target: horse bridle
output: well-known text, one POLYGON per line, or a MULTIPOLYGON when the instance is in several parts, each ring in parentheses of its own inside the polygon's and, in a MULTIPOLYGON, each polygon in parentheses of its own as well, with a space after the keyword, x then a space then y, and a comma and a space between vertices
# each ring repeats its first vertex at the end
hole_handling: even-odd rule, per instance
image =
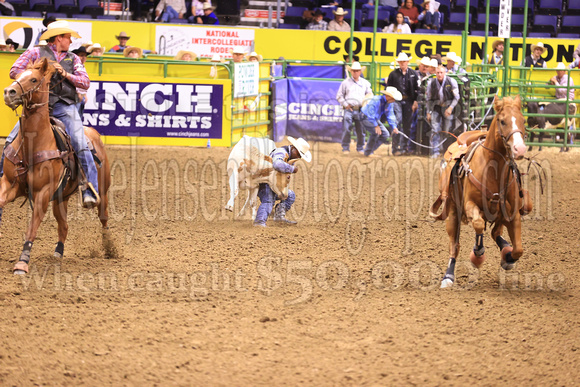
POLYGON ((42 106, 48 104, 48 101, 42 103, 30 104, 30 99, 33 94, 38 91, 38 90, 44 83, 45 78, 43 74, 38 84, 34 87, 27 91, 25 91, 22 85, 18 80, 14 80, 13 84, 15 83, 20 87, 21 91, 21 98, 23 109, 23 116, 24 114, 24 109, 28 110, 37 108, 42 106))

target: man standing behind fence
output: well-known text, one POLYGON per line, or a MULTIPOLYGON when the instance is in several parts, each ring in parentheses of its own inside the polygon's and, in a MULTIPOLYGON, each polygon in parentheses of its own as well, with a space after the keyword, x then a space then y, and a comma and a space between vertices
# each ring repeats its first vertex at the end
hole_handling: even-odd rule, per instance
POLYGON ((350 152, 351 132, 352 123, 354 123, 357 140, 356 148, 359 153, 363 154, 364 142, 364 134, 361 122, 361 107, 366 95, 372 96, 372 91, 370 83, 365 79, 361 77, 362 68, 359 62, 353 62, 352 66, 347 68, 350 72, 352 77, 347 77, 341 84, 337 93, 336 97, 338 101, 344 109, 342 147, 343 154, 347 154, 350 152))
MULTIPOLYGON (((405 53, 401 52, 396 59, 399 67, 390 73, 387 80, 387 86, 393 86, 401 93, 402 99, 400 103, 402 112, 402 132, 415 142, 417 133, 411 130, 411 125, 413 113, 417 108, 418 104, 416 100, 417 98, 419 84, 416 72, 408 67, 411 58, 405 53)), ((397 135, 393 137, 393 155, 398 156, 408 152, 409 153, 414 151, 415 145, 410 141, 408 142, 397 135)))
POLYGON ((431 141, 432 150, 431 158, 438 158, 440 155, 440 132, 443 126, 444 131, 449 131, 454 120, 453 111, 459 100, 459 90, 457 82, 453 78, 447 77, 445 68, 441 64, 436 71, 436 77, 431 79, 427 87, 427 121, 430 122, 432 130, 431 141))

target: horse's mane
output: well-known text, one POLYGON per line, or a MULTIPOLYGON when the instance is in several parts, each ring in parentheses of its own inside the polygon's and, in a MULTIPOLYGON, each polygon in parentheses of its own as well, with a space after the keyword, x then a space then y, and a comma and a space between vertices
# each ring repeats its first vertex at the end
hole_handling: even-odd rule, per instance
POLYGON ((57 61, 50 60, 44 57, 38 59, 33 62, 29 62, 27 66, 27 69, 35 70, 39 70, 44 73, 47 77, 49 79, 56 70, 54 66, 55 62, 57 61))

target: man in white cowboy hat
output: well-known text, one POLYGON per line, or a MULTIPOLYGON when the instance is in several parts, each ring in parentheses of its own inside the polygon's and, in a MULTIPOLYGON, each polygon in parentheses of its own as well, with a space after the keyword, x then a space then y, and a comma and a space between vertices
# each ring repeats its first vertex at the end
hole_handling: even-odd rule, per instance
POLYGON ((366 95, 372 95, 371 83, 361 77, 362 68, 359 62, 353 62, 352 66, 350 66, 350 70, 352 77, 347 77, 341 84, 337 92, 336 97, 338 101, 344 109, 343 125, 342 148, 344 155, 350 152, 351 132, 351 128, 354 123, 357 140, 356 148, 359 153, 363 153, 364 143, 365 137, 362 125, 361 109, 366 95))
MULTIPOLYGON (((426 56, 419 61, 419 67, 417 71, 419 79, 419 86, 417 98, 418 104, 418 109, 414 112, 411 125, 415 128, 415 135, 416 141, 424 144, 426 140, 425 134, 428 130, 425 124, 426 108, 425 98, 426 94, 426 88, 429 81, 434 75, 435 71, 430 72, 430 68, 432 64, 432 60, 426 56)), ((437 61, 433 58, 435 69, 437 65, 437 61)), ((417 149, 417 150, 422 152, 425 148, 417 149)))
POLYGON ((143 51, 140 47, 131 46, 124 49, 123 53, 124 57, 129 58, 138 59, 143 57, 143 51))
POLYGON ((428 73, 428 68, 430 65, 430 58, 426 56, 424 56, 416 63, 418 63, 418 67, 417 74, 419 78, 419 82, 421 82, 426 78, 430 76, 429 71, 428 73))
POLYGON ((171 19, 182 19, 186 11, 186 6, 184 0, 160 0, 155 10, 155 20, 160 20, 163 22, 167 22, 171 19))
POLYGON ((426 96, 427 102, 427 122, 430 122, 432 131, 431 142, 431 147, 438 147, 431 150, 431 157, 438 158, 442 150, 440 147, 440 133, 442 129, 447 132, 450 130, 454 120, 453 110, 459 101, 459 88, 456 80, 446 75, 445 69, 441 64, 436 71, 436 77, 431 79, 427 87, 427 92, 426 96))
MULTIPOLYGON (((294 225, 297 223, 286 219, 286 212, 290 210, 295 200, 295 193, 291 190, 288 191, 288 197, 280 202, 274 207, 274 203, 279 199, 272 189, 266 183, 262 183, 259 187, 258 196, 261 202, 254 221, 254 226, 262 227, 266 227, 266 220, 274 208, 273 220, 279 224, 294 225)), ((284 173, 297 173, 297 167, 293 165, 288 164, 287 161, 301 158, 308 162, 312 161, 312 156, 310 152, 310 146, 307 141, 302 138, 296 139, 288 135, 288 139, 291 145, 282 146, 272 151, 270 155, 272 159, 273 168, 277 171, 284 173)))
MULTIPOLYGON (((77 98, 77 88, 88 90, 90 85, 90 81, 85 69, 78 56, 68 50, 72 41, 71 37, 80 38, 77 32, 71 29, 66 20, 60 20, 49 24, 48 29, 40 36, 40 40, 47 40, 47 46, 30 48, 17 59, 10 71, 11 79, 17 79, 20 74, 25 71, 28 65, 43 57, 56 62, 54 66, 56 71, 51 80, 49 104, 53 116, 61 120, 65 126, 67 132, 71 138, 72 145, 79 159, 88 183, 83 190, 83 207, 92 208, 99 203, 97 172, 92 155, 88 147, 81 119, 76 106, 77 98)), ((6 140, 7 145, 13 141, 19 129, 18 123, 6 140)))
POLYGON ((195 61, 198 55, 191 51, 184 50, 180 50, 175 56, 174 58, 175 60, 188 61, 195 61))
POLYGON ((244 58, 247 53, 246 49, 245 48, 240 46, 236 46, 231 52, 232 54, 232 58, 234 63, 242 63, 244 58))
POLYGON ((446 71, 450 74, 464 74, 467 72, 462 68, 460 66, 463 60, 454 52, 449 52, 446 56, 442 58, 445 63, 446 61, 446 71))
POLYGON ((390 138, 390 134, 381 121, 385 115, 386 120, 392 130, 393 134, 397 134, 400 120, 398 116, 396 101, 401 101, 402 97, 401 93, 395 88, 391 86, 387 86, 385 90, 379 92, 383 95, 375 96, 362 108, 363 118, 363 125, 366 130, 370 132, 370 136, 364 151, 364 155, 368 157, 373 157, 375 151, 390 138))
POLYGON ((218 25, 219 23, 218 17, 214 14, 215 7, 212 6, 210 2, 205 2, 203 5, 203 14, 204 15, 195 17, 196 24, 218 25))
MULTIPOLYGON (((402 94, 402 100, 396 103, 401 104, 402 118, 402 122, 401 129, 404 134, 408 136, 411 140, 415 141, 416 133, 412 129, 412 119, 413 113, 418 107, 417 99, 419 86, 418 77, 415 71, 409 68, 409 62, 412 58, 405 53, 401 51, 395 60, 399 66, 389 74, 387 81, 387 86, 393 86, 402 94)), ((393 155, 398 156, 407 153, 414 152, 415 146, 411 141, 403 141, 400 136, 393 136, 393 155)))
POLYGON ((568 77, 566 66, 561 62, 557 64, 556 71, 556 75, 551 78, 549 83, 553 85, 563 86, 560 88, 556 88, 555 95, 555 99, 566 99, 567 95, 570 101, 575 99, 575 89, 571 88, 572 89, 567 90, 566 86, 574 86, 573 79, 568 77))
POLYGON ((93 45, 89 46, 87 50, 89 54, 90 55, 94 57, 101 56, 103 56, 105 49, 106 48, 102 47, 100 43, 94 43, 93 45))
POLYGON ((261 62, 263 59, 262 55, 258 54, 255 52, 251 52, 251 53, 247 55, 247 60, 250 62, 261 62))
POLYGON ((338 7, 336 10, 332 10, 335 17, 333 20, 328 23, 328 31, 340 31, 349 32, 351 29, 350 25, 344 20, 345 15, 347 15, 349 11, 345 11, 342 7, 338 7))
POLYGON ((127 43, 128 41, 131 37, 125 31, 121 31, 119 35, 116 36, 116 38, 119 42, 119 44, 112 47, 109 51, 110 52, 118 52, 122 53, 127 46, 128 48, 127 43))
POLYGON ((544 44, 541 41, 536 44, 531 44, 531 54, 525 58, 524 63, 524 67, 533 67, 531 66, 538 67, 547 68, 547 65, 544 59, 541 58, 541 56, 545 50, 544 44))

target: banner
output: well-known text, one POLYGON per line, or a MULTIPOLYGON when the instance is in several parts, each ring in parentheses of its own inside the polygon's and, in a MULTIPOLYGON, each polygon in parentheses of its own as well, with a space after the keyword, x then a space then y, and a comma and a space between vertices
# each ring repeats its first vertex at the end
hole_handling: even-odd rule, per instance
POLYGON ((87 94, 88 102, 85 107, 83 118, 83 125, 93 127, 103 135, 112 136, 126 136, 222 139, 223 101, 223 85, 215 84, 194 84, 104 81, 93 81, 87 94))
POLYGON ((284 136, 286 135, 287 122, 288 94, 288 79, 280 79, 272 82, 272 97, 273 115, 272 113, 273 140, 276 142, 282 141, 284 136))
POLYGON ((343 65, 327 66, 319 66, 321 65, 314 66, 292 65, 288 64, 286 69, 287 73, 287 77, 317 78, 332 78, 345 79, 345 70, 343 65))
POLYGON ((254 44, 254 29, 245 29, 210 27, 199 27, 156 24, 155 31, 155 50, 162 55, 175 56, 179 50, 186 50, 191 51, 202 57, 211 58, 214 54, 218 54, 226 58, 231 58, 230 50, 236 47, 244 47, 249 54, 254 44))
POLYGON ((288 136, 299 137, 304 137, 306 140, 313 141, 340 142, 342 137, 343 109, 336 99, 336 95, 340 86, 341 82, 332 81, 288 80, 287 119, 288 119, 286 133, 288 136))
MULTIPOLYGON (((20 44, 19 49, 26 49, 30 47, 34 47, 38 42, 40 35, 47 29, 42 23, 41 19, 2 18, 0 21, 0 26, 2 29, 2 38, 6 41, 9 37, 15 42, 20 44)), ((91 41, 92 37, 92 22, 77 22, 69 21, 70 28, 78 32, 82 39, 72 38, 70 50, 80 47, 82 43, 91 41)))
POLYGON ((248 96, 257 96, 259 93, 259 62, 249 62, 245 63, 234 63, 234 98, 238 98, 248 96))

